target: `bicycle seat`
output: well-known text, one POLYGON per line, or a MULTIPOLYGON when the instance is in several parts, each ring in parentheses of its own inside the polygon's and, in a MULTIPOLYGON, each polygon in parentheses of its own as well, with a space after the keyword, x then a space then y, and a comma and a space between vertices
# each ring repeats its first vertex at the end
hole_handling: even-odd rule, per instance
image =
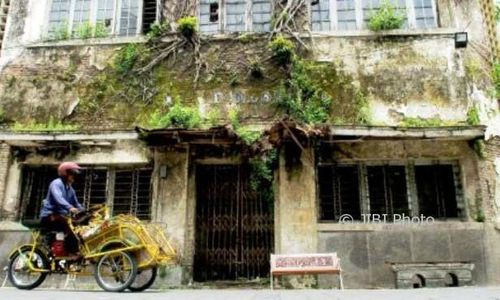
POLYGON ((38 219, 32 219, 30 220, 22 220, 21 224, 26 227, 32 230, 39 230, 43 227, 40 220, 38 219))

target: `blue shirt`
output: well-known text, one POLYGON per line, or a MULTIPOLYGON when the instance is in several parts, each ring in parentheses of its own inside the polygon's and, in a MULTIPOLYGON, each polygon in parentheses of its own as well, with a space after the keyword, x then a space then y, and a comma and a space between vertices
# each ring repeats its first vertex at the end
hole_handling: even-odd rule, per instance
POLYGON ((54 180, 50 183, 47 195, 43 202, 40 214, 41 218, 49 216, 53 214, 68 215, 71 208, 75 207, 80 210, 84 208, 79 202, 76 196, 75 190, 70 186, 65 184, 61 178, 59 178, 54 180))

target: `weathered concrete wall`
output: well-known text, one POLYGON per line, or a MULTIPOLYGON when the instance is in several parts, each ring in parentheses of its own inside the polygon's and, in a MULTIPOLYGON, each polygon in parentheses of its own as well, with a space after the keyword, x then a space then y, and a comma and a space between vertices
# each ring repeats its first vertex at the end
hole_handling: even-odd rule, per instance
POLYGON ((5 197, 6 187, 7 178, 10 162, 10 146, 4 143, 0 143, 0 218, 1 220, 4 216, 3 209, 2 210, 5 197))
POLYGON ((154 187, 153 200, 154 222, 165 224, 167 236, 169 237, 173 247, 178 251, 180 265, 169 269, 168 273, 165 279, 168 283, 176 285, 181 285, 185 262, 190 260, 183 257, 187 247, 191 247, 186 241, 188 177, 188 154, 187 150, 178 150, 162 151, 156 149, 155 154, 154 187), (160 169, 166 166, 166 178, 160 178, 160 169))
POLYGON ((279 183, 276 187, 275 192, 275 252, 284 254, 297 253, 310 253, 316 251, 317 240, 316 221, 317 221, 315 171, 314 156, 311 150, 302 153, 300 158, 301 166, 294 166, 294 170, 287 170, 283 152, 280 157, 280 165, 277 178, 279 183))
MULTIPOLYGON (((344 285, 348 288, 395 288, 396 279, 395 274, 391 267, 391 263, 402 263, 417 262, 421 263, 434 262, 474 262, 473 280, 476 285, 485 285, 489 283, 486 272, 488 268, 495 268, 487 265, 485 254, 486 248, 486 238, 485 225, 480 223, 444 223, 431 225, 396 225, 392 224, 379 226, 372 225, 368 228, 355 230, 321 230, 318 235, 319 242, 318 251, 323 252, 337 252, 341 260, 341 264, 344 271, 344 285)), ((326 280, 320 284, 327 284, 326 280)))

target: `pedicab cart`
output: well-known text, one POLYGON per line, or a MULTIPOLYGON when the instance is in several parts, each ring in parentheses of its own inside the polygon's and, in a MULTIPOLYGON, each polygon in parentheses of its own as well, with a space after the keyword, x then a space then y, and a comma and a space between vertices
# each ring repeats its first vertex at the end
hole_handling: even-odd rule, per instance
POLYGON ((66 274, 74 276, 85 276, 94 275, 96 280, 100 287, 107 291, 118 292, 128 289, 132 291, 142 291, 150 287, 155 281, 159 267, 175 263, 177 255, 160 226, 143 222, 131 215, 120 215, 108 218, 108 208, 101 205, 94 207, 74 218, 69 218, 68 222, 72 231, 77 237, 82 258, 76 261, 71 261, 66 257, 55 254, 53 238, 51 244, 47 242, 47 237, 51 233, 43 232, 39 224, 30 222, 24 224, 32 229, 33 243, 17 247, 11 254, 8 270, 9 279, 14 286, 21 289, 32 289, 38 287, 49 274, 66 274))

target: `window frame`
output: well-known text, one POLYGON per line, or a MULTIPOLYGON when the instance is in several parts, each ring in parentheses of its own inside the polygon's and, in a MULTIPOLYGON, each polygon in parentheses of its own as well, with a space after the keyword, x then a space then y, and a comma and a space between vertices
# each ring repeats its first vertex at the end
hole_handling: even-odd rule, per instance
MULTIPOLYGON (((437 221, 466 221, 469 219, 463 186, 463 171, 458 160, 453 159, 449 160, 411 160, 407 161, 399 160, 376 160, 372 161, 354 160, 345 160, 334 162, 319 163, 316 168, 317 210, 317 223, 322 224, 338 224, 337 220, 326 220, 321 218, 321 212, 320 181, 318 175, 318 171, 319 167, 358 166, 359 188, 361 211, 362 215, 371 214, 368 175, 367 167, 374 166, 401 166, 405 168, 406 180, 406 192, 409 217, 419 217, 421 212, 419 205, 415 168, 415 166, 427 166, 450 165, 453 171, 453 182, 455 190, 455 196, 457 211, 457 217, 439 218, 435 216, 424 216, 427 217, 432 217, 437 221)), ((360 221, 354 220, 355 223, 360 221)))
MULTIPOLYGON (((142 35, 143 17, 143 13, 144 5, 143 0, 138 0, 137 19, 137 27, 134 35, 120 35, 121 18, 122 8, 123 10, 122 2, 128 0, 113 0, 114 3, 113 8, 113 18, 109 28, 111 28, 108 37, 122 37, 124 38, 142 35)), ((70 34, 69 40, 79 39, 73 36, 74 26, 75 7, 77 0, 67 0, 70 2, 69 7, 69 15, 67 20, 62 19, 61 21, 67 23, 68 31, 70 34)), ((49 36, 51 35, 50 16, 52 8, 53 0, 47 0, 44 27, 44 33, 49 36)), ((95 27, 97 23, 98 4, 99 0, 90 0, 90 12, 88 21, 95 27)))
MULTIPOLYGON (((155 169, 151 164, 127 165, 122 166, 102 165, 92 165, 82 164, 83 168, 89 171, 106 171, 105 196, 106 199, 104 203, 108 206, 110 215, 114 215, 115 194, 116 184, 116 176, 117 172, 125 172, 129 171, 133 173, 137 172, 146 171, 150 172, 149 206, 147 219, 137 214, 140 203, 136 203, 135 211, 135 215, 145 221, 153 221, 155 216, 154 211, 154 192, 155 169)), ((58 177, 51 177, 47 170, 52 170, 55 176, 57 166, 53 165, 23 164, 19 181, 20 185, 19 197, 20 201, 16 219, 21 220, 26 219, 25 217, 27 212, 28 206, 35 206, 34 217, 38 217, 42 199, 45 199, 46 194, 40 196, 36 199, 31 199, 31 195, 24 194, 24 188, 27 188, 25 184, 28 178, 24 178, 25 172, 29 170, 40 169, 47 173, 47 180, 41 188, 47 190, 51 180, 58 177), (36 203, 32 203, 32 201, 40 201, 36 203)), ((88 207, 91 203, 82 198, 78 198, 79 202, 83 205, 88 207)), ((85 178, 82 176, 80 184, 85 188, 85 178)), ((133 204, 131 201, 129 210, 134 211, 133 204)))
MULTIPOLYGON (((232 33, 239 32, 243 33, 248 32, 254 32, 259 33, 272 31, 271 25, 270 26, 269 31, 254 31, 254 20, 253 22, 254 11, 253 10, 254 0, 244 0, 241 2, 245 2, 245 11, 244 15, 245 25, 245 29, 242 31, 231 31, 227 29, 227 18, 227 5, 226 0, 218 0, 212 2, 217 2, 219 5, 219 13, 218 11, 219 18, 217 22, 217 31, 203 31, 201 22, 202 18, 201 17, 202 13, 201 8, 201 3, 202 2, 198 1, 197 10, 197 16, 200 21, 198 25, 198 30, 203 34, 208 35, 232 33)), ((274 12, 274 2, 271 0, 269 2, 271 9, 270 14, 271 16, 270 25, 272 21, 272 17, 274 12)), ((203 26, 207 26, 208 23, 203 26)))
MULTIPOLYGON (((366 25, 364 21, 363 6, 363 0, 351 0, 355 2, 354 3, 356 20, 356 29, 344 29, 340 30, 338 25, 338 21, 337 0, 329 0, 330 22, 330 29, 326 31, 317 31, 313 30, 312 9, 311 3, 308 6, 308 14, 310 26, 311 31, 315 33, 338 32, 353 32, 357 31, 368 30, 366 25)), ((434 22, 431 27, 417 27, 417 24, 415 10, 415 0, 405 0, 406 4, 406 14, 408 25, 407 27, 401 29, 412 30, 424 30, 436 28, 439 28, 437 7, 436 0, 430 0, 432 4, 432 9, 434 22)))

